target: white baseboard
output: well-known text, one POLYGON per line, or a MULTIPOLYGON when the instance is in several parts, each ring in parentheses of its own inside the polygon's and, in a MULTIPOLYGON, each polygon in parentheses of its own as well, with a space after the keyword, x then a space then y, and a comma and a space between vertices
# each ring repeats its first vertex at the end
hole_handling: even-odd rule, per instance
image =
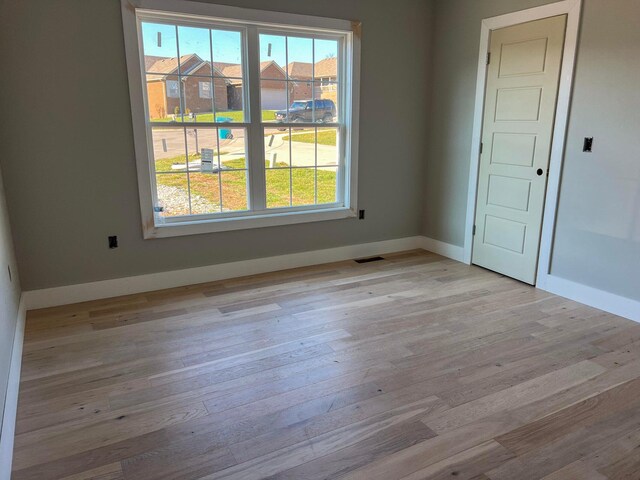
MULTIPOLYGON (((26 310, 63 305, 202 283, 287 269, 421 248, 457 261, 464 262, 464 248, 423 236, 417 236, 398 239, 277 256, 137 276, 23 292, 22 301, 26 310)), ((549 275, 537 287, 552 293, 636 321, 640 322, 640 302, 554 276, 549 275)))
POLYGON ((26 314, 24 295, 22 295, 18 311, 18 315, 13 345, 6 398, 5 403, 5 407, 0 435, 0 480, 10 480, 17 410, 23 343, 26 314))
POLYGON ((416 236, 390 240, 277 256, 164 272, 44 289, 23 292, 27 310, 63 305, 183 286, 287 269, 402 251, 423 248, 423 237, 416 236))
POLYGON ((557 276, 547 275, 544 280, 544 284, 538 284, 538 288, 549 292, 604 311, 638 322, 640 322, 640 301, 638 301, 571 281, 557 276))
POLYGON ((443 256, 463 263, 464 255, 464 249, 463 247, 447 243, 427 237, 422 237, 421 247, 423 249, 443 256))

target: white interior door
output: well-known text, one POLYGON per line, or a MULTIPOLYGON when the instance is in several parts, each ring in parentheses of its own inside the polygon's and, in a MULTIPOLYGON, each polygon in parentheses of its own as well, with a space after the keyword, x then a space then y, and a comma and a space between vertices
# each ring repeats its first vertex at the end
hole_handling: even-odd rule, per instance
POLYGON ((487 76, 480 165, 476 206, 472 263, 531 284, 535 282, 548 170, 566 25, 566 14, 491 31, 489 62, 487 76))

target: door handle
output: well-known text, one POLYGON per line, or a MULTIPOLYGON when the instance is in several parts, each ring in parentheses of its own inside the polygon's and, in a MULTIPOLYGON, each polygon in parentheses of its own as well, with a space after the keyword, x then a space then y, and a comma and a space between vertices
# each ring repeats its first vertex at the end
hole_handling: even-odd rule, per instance
POLYGON ((542 176, 544 172, 543 169, 540 168, 536 170, 538 171, 536 172, 538 176, 542 176))

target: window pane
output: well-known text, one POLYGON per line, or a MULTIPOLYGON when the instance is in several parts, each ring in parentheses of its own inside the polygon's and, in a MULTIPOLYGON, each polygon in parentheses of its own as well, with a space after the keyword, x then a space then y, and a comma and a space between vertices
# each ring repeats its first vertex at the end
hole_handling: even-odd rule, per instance
POLYGON ((283 68, 287 65, 286 50, 286 41, 284 36, 265 34, 259 34, 260 48, 261 78, 270 79, 286 79, 286 74, 283 68))
POLYGON ((223 171, 219 174, 221 175, 222 189, 222 212, 246 210, 247 208, 247 171, 223 171))
POLYGON ((178 80, 165 80, 164 76, 153 74, 146 74, 146 78, 148 114, 149 120, 159 122, 172 121, 171 114, 173 114, 173 107, 178 106, 180 102, 179 97, 178 80), (169 97, 169 92, 177 97, 169 97))
POLYGON ((215 107, 217 112, 228 113, 222 117, 228 118, 230 122, 245 122, 243 89, 244 81, 242 37, 240 32, 224 30, 212 30, 213 54, 213 65, 212 76, 217 77, 214 83, 215 107))
POLYGON ((190 214, 188 179, 186 173, 160 173, 156 175, 157 203, 155 206, 157 215, 164 217, 170 217, 190 214))
POLYGON ((187 128, 186 133, 188 150, 190 162, 189 165, 189 170, 193 172, 199 172, 206 173, 217 172, 219 168, 219 161, 218 150, 219 146, 218 139, 218 129, 207 127, 201 127, 197 128, 187 128))
MULTIPOLYGON (((181 84, 183 91, 185 108, 183 114, 183 119, 185 122, 208 121, 212 121, 213 115, 213 97, 212 78, 208 77, 194 76, 185 76, 181 78, 181 84)), ((207 66, 200 72, 205 74, 211 69, 207 66)))
POLYGON ((273 128, 264 129, 265 147, 265 164, 267 168, 288 167, 290 164, 290 129, 288 128, 279 129, 273 128))
POLYGON ((153 155, 155 163, 155 172, 186 172, 186 154, 184 132, 183 128, 164 128, 154 127, 152 130, 153 155))
POLYGON ((211 31, 212 38, 214 67, 219 68, 225 76, 243 77, 242 68, 243 58, 242 51, 243 53, 241 32, 237 31, 215 29, 211 31), (231 70, 224 72, 226 68, 231 68, 231 70))
POLYGON ((295 122, 306 122, 310 123, 314 121, 313 103, 312 102, 313 95, 311 82, 297 81, 289 82, 289 97, 290 101, 289 106, 289 120, 295 122))
POLYGON ((146 72, 169 73, 173 72, 170 68, 173 64, 174 68, 173 73, 177 73, 177 48, 176 27, 171 25, 142 22, 142 39, 146 72))
POLYGON ((234 129, 221 127, 219 130, 220 158, 223 171, 230 169, 247 169, 246 131, 242 128, 236 128, 234 129))
POLYGON ((209 29, 192 27, 178 26, 178 42, 180 57, 180 74, 198 74, 203 75, 200 71, 206 65, 210 70, 211 55, 211 46, 209 33, 209 29))
POLYGON ((315 61, 315 79, 324 78, 335 80, 337 80, 337 68, 338 46, 338 40, 315 39, 314 41, 315 61))
POLYGON ((287 46, 288 58, 287 71, 289 79, 304 80, 311 80, 313 75, 313 40, 309 38, 289 37, 287 39, 287 46))
POLYGON ((287 82, 274 80, 261 80, 261 98, 262 120, 265 122, 282 122, 287 121, 287 82))
POLYGON ((317 204, 329 203, 333 203, 337 202, 337 168, 317 168, 317 204))
POLYGON ((243 80, 238 78, 232 78, 228 79, 216 78, 214 84, 215 104, 217 115, 217 121, 241 122, 245 121, 244 111, 243 80))
POLYGON ((146 76, 148 115, 149 121, 159 122, 182 121, 182 104, 180 83, 178 75, 169 75, 147 74, 146 76))
POLYGON ((333 166, 338 165, 339 161, 338 153, 340 148, 338 147, 339 137, 338 128, 317 128, 317 156, 318 166, 333 166))
POLYGON ((215 173, 210 172, 208 173, 189 173, 191 197, 191 214, 195 215, 200 214, 207 214, 218 213, 221 211, 220 198, 220 192, 219 175, 216 171, 215 173))
POLYGON ((291 148, 292 166, 300 167, 301 166, 315 166, 316 156, 316 134, 314 128, 301 130, 293 129, 290 137, 285 137, 284 140, 291 140, 291 148))
POLYGON ((159 121, 163 122, 172 121, 182 121, 183 100, 181 99, 182 91, 180 81, 178 75, 169 75, 147 74, 147 101, 149 110, 148 115, 151 121, 159 121))
MULTIPOLYGON (((298 100, 292 100, 289 105, 286 121, 297 123, 308 122, 313 122, 313 114, 311 101, 303 98, 298 100)), ((295 90, 293 93, 295 94, 295 90)))
POLYGON ((290 182, 291 180, 289 167, 282 169, 268 169, 266 172, 266 184, 267 208, 290 207, 290 182))
POLYGON ((292 168, 292 206, 311 205, 315 204, 315 168, 292 168))
POLYGON ((338 120, 338 95, 337 83, 321 82, 314 82, 313 90, 315 102, 315 118, 318 123, 332 123, 338 120))

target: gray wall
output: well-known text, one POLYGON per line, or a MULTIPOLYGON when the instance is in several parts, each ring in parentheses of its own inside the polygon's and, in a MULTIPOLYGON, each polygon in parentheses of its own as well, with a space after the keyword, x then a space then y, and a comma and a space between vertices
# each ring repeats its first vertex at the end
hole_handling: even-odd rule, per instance
MULTIPOLYGON (((636 0, 584 0, 584 7, 562 183, 552 273, 568 279, 635 299, 640 299, 640 151, 636 143, 640 126, 640 2, 636 0), (582 154, 583 136, 595 136, 594 154, 582 154)), ((540 0, 436 0, 434 15, 431 118, 423 216, 423 235, 459 246, 463 246, 480 29, 481 19, 553 2, 540 0)))
POLYGON ((640 0, 586 0, 568 136, 551 273, 555 275, 640 301, 640 149, 638 145, 640 130, 640 0), (594 136, 594 150, 592 154, 582 153, 582 141, 585 136, 594 136))
POLYGON ((13 228, 24 290, 28 290, 289 253, 417 235, 421 232, 422 180, 425 161, 427 118, 423 108, 428 102, 429 43, 431 36, 431 2, 423 0, 333 0, 311 1, 289 0, 228 0, 217 3, 363 21, 359 193, 359 206, 367 210, 365 221, 347 220, 147 241, 142 239, 129 102, 119 0, 25 0, 5 3, 0 18, 0 63, 6 65, 0 97, 0 111, 10 117, 0 149, 13 228), (119 235, 120 249, 107 250, 107 235, 119 235))
POLYGON ((3 418, 12 350, 21 291, 14 251, 3 185, 2 173, 0 171, 0 433, 2 429, 3 418), (11 271, 11 281, 9 277, 9 267, 11 271))

